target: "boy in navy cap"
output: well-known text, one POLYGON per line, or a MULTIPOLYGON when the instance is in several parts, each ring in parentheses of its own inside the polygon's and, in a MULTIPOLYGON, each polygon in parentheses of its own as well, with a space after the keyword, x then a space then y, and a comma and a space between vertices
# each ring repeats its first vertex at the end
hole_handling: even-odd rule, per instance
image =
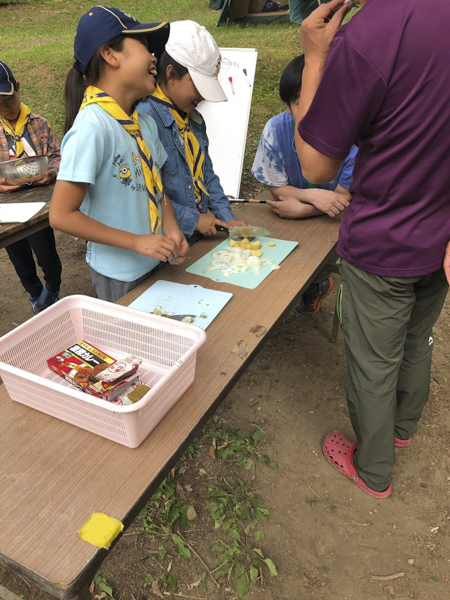
MULTIPOLYGON (((4 62, 0 61, 0 163, 27 156, 48 155, 49 168, 41 180, 37 181, 34 185, 47 185, 53 182, 58 172, 60 160, 60 147, 52 128, 46 119, 33 113, 19 98, 20 84, 15 78, 11 70, 4 62)), ((48 227, 43 230, 8 246, 6 250, 24 288, 30 295, 30 300, 34 314, 37 314, 58 300, 61 280, 61 264, 56 248, 53 230, 48 227), (32 252, 35 253, 39 265, 43 270, 45 281, 44 287, 37 274, 32 252)), ((4 179, 0 179, 0 193, 6 193, 18 190, 20 186, 7 186, 4 179)))

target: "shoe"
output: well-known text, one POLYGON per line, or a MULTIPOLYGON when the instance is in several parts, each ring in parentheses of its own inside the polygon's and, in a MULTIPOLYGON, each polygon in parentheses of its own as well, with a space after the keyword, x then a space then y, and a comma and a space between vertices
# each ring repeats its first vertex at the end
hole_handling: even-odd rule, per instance
POLYGON ((330 276, 324 280, 311 286, 302 296, 299 303, 297 304, 296 309, 299 312, 307 312, 315 315, 320 310, 321 304, 325 297, 330 293, 333 288, 334 283, 333 278, 330 276))
POLYGON ((396 437, 394 437, 394 446, 398 448, 403 448, 407 447, 411 444, 412 438, 412 437, 409 438, 404 440, 396 437))
POLYGON ((389 497, 392 491, 392 484, 384 491, 378 492, 368 487, 359 476, 354 465, 353 459, 353 455, 358 445, 349 441, 343 434, 338 431, 334 430, 327 435, 324 440, 322 449, 325 457, 329 464, 336 470, 347 477, 357 486, 369 495, 376 498, 381 499, 389 497))
POLYGON ((39 297, 32 305, 33 313, 37 314, 41 312, 59 300, 59 292, 54 293, 49 291, 44 285, 42 292, 39 297))
POLYGON ((34 307, 37 301, 38 301, 38 297, 30 297, 29 300, 31 304, 32 309, 34 314, 37 314, 34 311, 34 307))

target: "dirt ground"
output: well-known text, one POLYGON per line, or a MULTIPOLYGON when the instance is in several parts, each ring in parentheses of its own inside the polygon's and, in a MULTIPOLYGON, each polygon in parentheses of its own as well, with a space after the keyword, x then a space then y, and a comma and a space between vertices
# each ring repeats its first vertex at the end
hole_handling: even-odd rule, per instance
MULTIPOLYGON (((336 344, 329 343, 335 296, 333 292, 325 301, 321 313, 313 316, 291 312, 269 337, 262 350, 219 409, 216 419, 226 427, 237 427, 247 433, 257 425, 264 431, 264 451, 280 465, 278 471, 262 466, 246 471, 230 462, 214 459, 207 442, 203 442, 192 457, 182 460, 173 473, 178 495, 195 507, 198 516, 182 533, 212 572, 218 565, 209 545, 217 536, 204 495, 217 479, 218 470, 230 480, 234 474, 240 474, 247 488, 261 495, 270 514, 267 521, 261 524, 266 536, 259 544, 265 555, 273 560, 278 570, 278 577, 269 577, 267 571, 246 596, 260 600, 369 600, 392 599, 442 600, 450 598, 450 415, 449 408, 450 386, 450 295, 435 330, 435 345, 430 397, 418 432, 410 448, 396 450, 393 496, 386 500, 372 499, 330 468, 321 455, 321 440, 330 429, 337 428, 352 436, 345 400, 345 357, 341 333, 336 344)), ((98 575, 115 588, 114 599, 141 600, 163 597, 229 600, 237 597, 232 582, 223 580, 218 590, 206 573, 207 593, 198 583, 207 569, 195 558, 189 561, 176 557, 174 547, 161 538, 154 540, 139 531, 143 522, 135 521, 104 562, 98 575), (157 572, 156 553, 161 543, 167 548, 166 569, 177 575, 178 586, 173 595, 145 585, 146 574, 157 572)), ((0 277, 2 284, 0 311, 0 333, 4 334, 31 316, 29 303, 4 252, 0 250, 0 277)), ((58 233, 57 240, 63 264, 63 296, 75 293, 92 294, 88 273, 84 260, 84 243, 58 233)), ((24 580, 0 567, 0 584, 27 600, 50 600, 50 596, 30 585, 24 580)), ((111 598, 112 594, 97 587, 92 590, 94 598, 111 598)))

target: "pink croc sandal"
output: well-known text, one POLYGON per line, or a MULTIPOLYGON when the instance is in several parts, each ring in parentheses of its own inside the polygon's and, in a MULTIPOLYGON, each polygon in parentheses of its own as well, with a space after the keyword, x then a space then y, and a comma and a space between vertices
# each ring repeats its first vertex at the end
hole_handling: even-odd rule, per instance
POLYGON ((325 438, 323 444, 323 453, 326 459, 332 467, 352 481, 358 487, 371 496, 380 499, 386 498, 391 494, 392 488, 392 484, 384 492, 378 492, 369 488, 359 476, 355 468, 353 460, 353 454, 358 445, 349 441, 343 434, 335 430, 329 433, 325 438))
POLYGON ((411 444, 412 438, 412 437, 409 438, 405 440, 395 437, 394 438, 394 446, 398 448, 403 448, 407 447, 411 444))

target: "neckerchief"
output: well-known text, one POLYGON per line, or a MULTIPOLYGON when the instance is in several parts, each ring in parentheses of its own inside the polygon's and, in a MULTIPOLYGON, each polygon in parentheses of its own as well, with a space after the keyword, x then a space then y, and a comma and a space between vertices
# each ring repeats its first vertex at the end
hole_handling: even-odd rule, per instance
POLYGON ((20 112, 15 127, 12 127, 9 121, 0 117, 0 122, 6 134, 12 137, 15 143, 15 155, 17 159, 27 155, 24 148, 22 137, 30 116, 31 112, 30 108, 21 102, 20 107, 20 112))
POLYGON ((204 184, 203 173, 204 154, 190 126, 190 117, 188 113, 184 119, 177 109, 171 102, 161 89, 158 84, 152 97, 155 101, 167 107, 174 118, 179 131, 183 138, 186 158, 192 176, 196 198, 197 208, 202 212, 201 192, 209 196, 204 184))
POLYGON ((137 110, 134 110, 131 116, 128 116, 115 100, 106 93, 99 89, 93 86, 89 86, 86 90, 80 111, 87 106, 93 104, 97 104, 111 116, 136 140, 138 148, 141 165, 149 198, 149 209, 151 229, 152 233, 157 233, 161 225, 161 216, 158 207, 155 195, 155 187, 160 193, 164 193, 161 180, 155 164, 151 157, 150 152, 142 136, 139 123, 137 110))

